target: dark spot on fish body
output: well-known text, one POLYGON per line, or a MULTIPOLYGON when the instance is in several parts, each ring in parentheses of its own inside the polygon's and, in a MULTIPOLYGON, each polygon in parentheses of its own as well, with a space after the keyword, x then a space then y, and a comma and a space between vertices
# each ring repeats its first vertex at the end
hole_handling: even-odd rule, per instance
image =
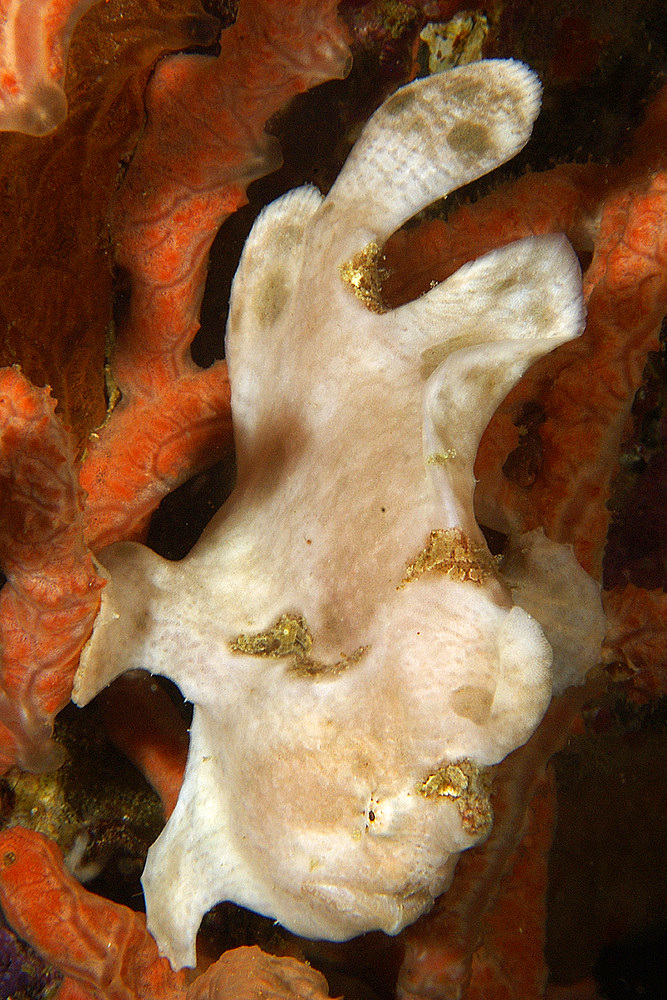
POLYGON ((492 287, 493 294, 499 297, 504 293, 516 289, 519 284, 519 277, 517 273, 514 272, 496 282, 492 287))
POLYGON ((287 275, 282 268, 277 267, 268 273, 259 290, 254 305, 254 311, 260 324, 264 328, 269 328, 275 324, 280 316, 286 304, 288 293, 287 275))
POLYGON ((482 159, 488 157, 493 147, 488 127, 472 120, 464 120, 456 123, 450 130, 447 136, 447 142, 454 152, 463 159, 482 159))

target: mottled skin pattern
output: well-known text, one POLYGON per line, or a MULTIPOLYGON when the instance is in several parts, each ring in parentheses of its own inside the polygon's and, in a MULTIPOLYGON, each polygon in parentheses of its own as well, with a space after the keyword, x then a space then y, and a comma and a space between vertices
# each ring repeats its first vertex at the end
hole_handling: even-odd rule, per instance
MULTIPOLYGON (((530 233, 564 230, 583 254, 593 253, 583 284, 588 303, 588 326, 579 342, 561 347, 533 368, 499 408, 481 442, 475 471, 481 480, 477 495, 484 520, 523 529, 541 523, 552 537, 571 543, 582 565, 599 577, 610 515, 606 502, 618 467, 619 449, 649 351, 657 349, 661 321, 667 309, 667 150, 654 137, 665 134, 667 89, 662 89, 635 138, 635 152, 621 168, 606 171, 595 165, 565 165, 547 173, 529 175, 455 214, 447 224, 436 221, 396 237, 388 252, 388 263, 397 270, 391 286, 398 301, 416 294, 429 273, 441 277, 477 252, 530 233), (541 414, 535 425, 519 428, 528 402, 541 414), (511 208, 515 197, 521 201, 520 215, 511 208), (414 271, 405 267, 408 260, 420 261, 414 271)), ((530 782, 540 775, 549 757, 563 746, 564 736, 578 719, 581 704, 602 691, 600 678, 593 678, 590 687, 573 690, 556 701, 532 740, 502 764, 505 794, 526 796, 513 820, 496 809, 496 824, 488 844, 460 864, 452 888, 432 914, 406 932, 407 954, 400 979, 401 997, 419 1000, 459 996, 476 997, 488 989, 488 955, 498 956, 497 983, 522 1000, 543 996, 546 969, 529 987, 520 964, 512 974, 501 928, 517 923, 516 903, 528 918, 536 905, 528 889, 510 904, 498 893, 497 846, 508 853, 500 868, 509 873, 511 850, 521 851, 522 815, 530 800, 530 782), (486 928, 481 947, 476 936, 482 919, 486 928)), ((641 701, 665 693, 665 595, 628 585, 602 594, 610 628, 601 655, 606 663, 625 665, 629 693, 641 701)), ((540 834, 548 840, 551 820, 540 834)))
POLYGON ((219 56, 179 55, 161 60, 146 92, 147 125, 113 205, 112 227, 117 263, 129 275, 131 291, 128 315, 118 330, 111 366, 114 382, 122 396, 109 421, 91 441, 80 479, 89 496, 85 527, 90 544, 97 549, 117 539, 143 538, 149 519, 162 497, 190 475, 214 463, 231 444, 227 366, 218 362, 203 372, 192 361, 189 348, 198 329, 210 247, 223 220, 246 202, 247 184, 281 165, 277 141, 263 132, 267 120, 293 96, 328 79, 344 76, 349 68, 349 53, 336 20, 336 0, 305 4, 296 0, 245 0, 233 25, 222 33, 219 56), (185 471, 182 457, 185 449, 189 457, 185 471))
MULTIPOLYGON (((278 165, 280 155, 263 130, 266 119, 292 95, 346 70, 348 51, 335 21, 335 4, 327 0, 318 5, 320 20, 314 23, 315 7, 297 2, 273 4, 248 0, 221 57, 181 56, 163 60, 150 88, 150 123, 116 202, 118 259, 135 277, 129 323, 120 333, 111 368, 124 396, 102 429, 92 437, 78 478, 87 495, 85 507, 74 519, 69 508, 62 511, 69 532, 56 536, 71 548, 74 528, 79 532, 77 546, 56 563, 61 581, 84 553, 83 538, 93 551, 114 539, 141 537, 160 499, 184 479, 215 461, 230 444, 229 392, 225 365, 221 362, 202 372, 191 360, 188 347, 195 334, 210 244, 223 217, 243 203, 248 182, 278 165), (196 136, 182 130, 183 120, 195 116, 198 99, 210 116, 217 107, 217 132, 206 131, 209 158, 194 169, 196 136), (142 191, 147 187, 171 206, 166 216, 147 206, 142 191), (164 173, 159 145, 170 128, 168 148, 176 158, 171 170, 164 173), (171 106, 175 86, 185 102, 177 119, 163 111, 171 106), (171 243, 176 232, 180 233, 176 249, 171 243)), ((49 736, 51 719, 70 697, 72 673, 84 629, 72 618, 66 656, 59 633, 57 643, 35 630, 33 661, 41 665, 21 674, 25 710, 7 714, 11 730, 33 747, 34 757, 18 756, 24 766, 39 766, 39 743, 49 736)), ((31 545, 13 555, 10 544, 3 567, 10 581, 28 550, 32 559, 46 560, 41 536, 33 535, 31 545)), ((54 416, 48 430, 56 436, 54 448, 67 455, 71 490, 78 490, 72 464, 75 446, 54 416)), ((9 611, 12 590, 4 588, 5 628, 15 630, 21 614, 9 611)), ((8 476, 20 486, 24 474, 11 466, 23 459, 7 446, 8 476)), ((32 443, 22 446, 31 469, 36 461, 27 448, 47 446, 47 440, 27 429, 32 443)), ((19 690, 9 665, 17 655, 6 645, 4 660, 7 683, 19 690)), ((6 736, 5 768, 18 758, 10 736, 6 736)), ((11 386, 18 385, 15 375, 8 375, 11 386)), ((11 531, 17 522, 5 521, 11 531)), ((71 613, 59 606, 61 616, 71 613)))
POLYGON ((573 544, 580 564, 597 579, 601 578, 602 556, 611 514, 606 507, 626 425, 649 351, 656 350, 667 297, 667 235, 664 222, 667 209, 667 148, 655 136, 664 136, 667 119, 667 91, 663 90, 651 106, 646 122, 636 133, 634 154, 620 167, 563 165, 543 174, 530 174, 461 210, 447 223, 438 220, 399 234, 388 246, 388 267, 396 273, 388 283, 387 297, 393 302, 410 300, 432 280, 440 280, 478 253, 530 234, 564 231, 584 260, 593 256, 583 278, 588 311, 587 329, 581 339, 540 361, 504 401, 482 439, 476 463, 478 510, 484 522, 501 530, 526 531, 541 524, 552 539, 573 544), (512 212, 509 206, 512 198, 520 200, 521 213, 512 212), (588 392, 582 395, 579 387, 587 378, 588 392), (405 266, 414 259, 420 262, 415 269, 405 266))
POLYGON ((84 705, 115 676, 137 666, 172 678, 195 706, 186 776, 176 809, 148 856, 143 880, 149 927, 175 966, 195 964, 194 940, 200 920, 214 902, 227 899, 275 918, 298 935, 344 940, 370 929, 398 933, 446 889, 457 854, 481 837, 490 818, 480 796, 439 795, 426 779, 459 762, 478 769, 498 762, 535 729, 551 697, 551 651, 537 623, 506 590, 474 519, 472 467, 480 435, 498 401, 534 359, 579 334, 583 327, 579 263, 560 235, 519 242, 480 259, 420 299, 396 310, 370 309, 356 293, 356 261, 422 207, 512 157, 526 142, 539 107, 539 83, 523 63, 485 61, 413 83, 388 99, 366 125, 326 199, 312 187, 298 188, 270 205, 253 226, 235 278, 226 337, 238 473, 233 493, 186 558, 169 564, 141 545, 112 546, 99 555, 109 577, 98 621, 77 673, 74 701, 84 705), (271 641, 299 627, 304 637, 272 650, 271 641))
MULTIPOLYGON (((219 85, 220 114, 210 175, 205 182, 211 211, 204 214, 189 173, 193 160, 186 150, 181 160, 182 180, 168 177, 177 209, 191 212, 194 225, 178 249, 187 260, 194 252, 200 287, 187 282, 182 295, 190 326, 176 324, 151 387, 160 391, 158 399, 137 398, 150 379, 121 382, 127 397, 110 423, 128 455, 112 449, 109 460, 115 468, 120 457, 127 471, 114 479, 112 518, 94 514, 110 498, 99 454, 86 467, 88 541, 139 534, 162 495, 197 468, 212 461, 229 436, 228 397, 225 367, 200 375, 186 357, 196 325, 208 247, 222 216, 242 203, 247 182, 276 165, 278 157, 259 157, 264 122, 290 95, 344 70, 348 51, 337 30, 333 2, 319 4, 320 24, 313 4, 262 4, 247 0, 240 26, 245 43, 232 46, 238 86, 219 85), (205 441, 199 456, 189 453, 199 434, 205 441), (202 245, 200 228, 204 221, 209 240, 202 245), (134 473, 133 489, 128 492, 127 472, 134 473), (313 25, 321 29, 313 45, 313 25), (135 407, 127 407, 133 388, 135 407), (273 42, 282 39, 278 57, 273 42), (154 436, 145 434, 151 421, 154 436)), ((54 766, 58 748, 49 741, 53 715, 69 698, 73 666, 98 608, 100 583, 84 542, 83 499, 74 468, 75 444, 54 414, 47 390, 35 390, 16 369, 2 370, 2 528, 0 557, 8 579, 1 596, 3 643, 3 767, 17 763, 32 769, 54 766)), ((3 897, 3 912, 26 938, 68 974, 59 991, 59 1000, 88 1000, 110 997, 185 996, 181 976, 172 974, 131 912, 82 891, 63 869, 52 844, 36 835, 15 829, 4 857, 9 878, 3 897), (67 923, 40 920, 44 897, 50 884, 56 894, 47 908, 54 916, 68 911, 67 923), (118 928, 118 959, 109 965, 109 928, 118 928), (66 946, 62 927, 70 929, 66 946)), ((253 949, 228 958, 201 980, 192 996, 326 997, 325 981, 293 960, 273 960, 253 949)), ((206 76, 213 60, 180 60, 178 85, 185 85, 195 61, 206 76)), ((161 169, 161 153, 140 157, 144 174, 161 169)), ((153 100, 170 102, 169 82, 152 87, 153 100)), ((163 277, 159 258, 153 272, 143 271, 143 287, 163 277)), ((133 357, 120 348, 116 356, 119 372, 133 357)), ((126 226, 129 207, 126 199, 118 213, 126 226)), ((209 90, 204 101, 208 115, 215 100, 209 90)), ((65 5, 50 5, 56 22, 65 5)), ((191 77, 195 100, 200 79, 191 77)), ((162 762, 147 767, 154 773, 163 768, 162 762)), ((129 267, 133 255, 128 251, 122 261, 129 267)), ((135 199, 139 211, 144 207, 140 193, 135 199)), ((174 229, 169 217, 164 231, 174 229)))
MULTIPOLYGON (((665 678, 651 668, 664 657, 664 595, 647 593, 635 586, 613 591, 607 598, 607 608, 613 619, 608 639, 607 654, 610 660, 629 660, 633 671, 638 667, 639 686, 644 697, 665 691, 665 678)), ((557 174, 533 176, 534 185, 542 184, 540 215, 546 216, 546 224, 555 230, 566 229, 577 247, 581 243, 573 233, 585 231, 589 225, 591 197, 594 206, 600 199, 599 168, 590 168, 589 180, 584 180, 585 167, 565 167, 565 175, 573 180, 575 204, 571 210, 569 197, 557 183, 557 174), (567 215, 572 221, 566 225, 562 220, 567 215)), ((520 211, 513 199, 519 196, 520 186, 508 189, 501 197, 497 214, 486 215, 479 209, 479 227, 462 211, 460 232, 470 231, 468 257, 474 257, 490 248, 485 230, 494 232, 501 217, 506 221, 508 240, 524 234, 525 230, 513 228, 530 209, 522 194, 520 211)), ((26 881, 25 885, 36 885, 34 894, 27 893, 23 884, 16 886, 14 920, 28 939, 44 925, 44 915, 40 909, 41 889, 39 884, 26 881)), ((508 944, 502 943, 490 924, 503 928, 501 898, 485 927, 485 940, 493 953, 504 958, 503 985, 510 996, 523 1000, 531 994, 511 985, 514 981, 507 971, 512 964, 511 957, 501 951, 508 944)), ((636 219, 644 220, 643 237, 649 244, 661 225, 645 200, 640 187, 636 185, 632 199, 636 219)), ((77 936, 84 980, 95 960, 89 924, 74 925, 72 929, 77 936)), ((105 996, 103 984, 96 993, 68 978, 59 989, 58 1000, 88 1000, 105 996)), ((52 937, 42 935, 40 948, 58 964, 61 954, 61 927, 52 927, 52 937)), ((440 952, 433 955, 436 978, 429 996, 445 997, 446 965, 440 952)), ((69 891, 69 883, 63 870, 57 866, 49 869, 49 875, 62 891, 69 891)), ((624 215, 620 212, 614 224, 618 229, 611 232, 610 244, 623 242, 624 215)), ((417 261, 411 260, 410 271, 415 273, 421 266, 423 257, 431 242, 425 240, 417 261)), ((521 904, 531 912, 539 907, 529 891, 521 904)), ((607 366, 622 365, 622 357, 612 357, 607 361, 601 360, 602 370, 607 366)), ((456 258, 456 247, 441 245, 442 256, 456 258)), ((517 443, 516 427, 501 460, 517 443)), ((608 295, 613 309, 613 296, 619 294, 619 286, 608 286, 608 295)), ((525 941, 513 941, 511 947, 524 955, 525 941)), ((423 930, 422 951, 429 947, 429 931, 423 930)), ((466 887, 455 882, 453 892, 465 893, 466 887)), ((586 391, 591 379, 581 376, 581 385, 586 391)), ((628 286, 632 289, 634 270, 628 270, 628 286)), ((159 773, 163 769, 156 758, 151 765, 159 773)), ((653 130, 651 147, 655 148, 657 131, 653 130)), ((527 231, 534 232, 534 222, 530 218, 527 231)), ((533 841, 525 848, 518 847, 520 851, 533 850, 533 841)), ((471 887, 477 876, 469 873, 471 887)), ((542 840, 548 839, 548 830, 540 835, 542 840)), ((607 517, 605 510, 600 507, 600 517, 607 517)), ((473 863, 473 855, 467 855, 466 862, 473 863)), ((567 492, 567 480, 563 478, 563 490, 567 492)), ((107 920, 100 910, 100 921, 107 920)), ((7 746, 15 746, 11 737, 7 746)), ((576 461, 576 452, 571 452, 572 459, 576 461)), ((128 910, 126 920, 132 921, 128 910)), ((176 742, 182 739, 179 731, 176 742)))

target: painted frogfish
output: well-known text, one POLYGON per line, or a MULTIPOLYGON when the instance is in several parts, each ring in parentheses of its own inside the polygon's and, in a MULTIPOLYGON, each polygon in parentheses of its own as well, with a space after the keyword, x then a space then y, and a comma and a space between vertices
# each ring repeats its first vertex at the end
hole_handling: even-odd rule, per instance
POLYGON ((393 94, 370 119, 326 198, 310 185, 288 193, 264 209, 248 237, 234 282, 226 338, 237 461, 235 488, 187 557, 171 563, 138 543, 117 543, 99 557, 107 579, 100 613, 76 677, 75 700, 83 705, 121 672, 138 667, 171 678, 194 705, 188 762, 178 804, 149 854, 143 879, 149 928, 174 966, 195 965, 195 936, 204 912, 226 899, 275 918, 296 934, 340 940, 377 928, 393 935, 424 912, 449 885, 459 853, 487 836, 491 823, 490 768, 531 736, 552 697, 552 651, 539 622, 514 602, 475 518, 473 465, 480 437, 494 410, 532 362, 582 331, 581 273, 573 249, 560 234, 523 239, 468 264, 415 301, 389 311, 381 301, 382 247, 389 235, 424 207, 509 159, 526 143, 540 106, 540 85, 534 73, 517 61, 488 60, 415 82, 393 94))

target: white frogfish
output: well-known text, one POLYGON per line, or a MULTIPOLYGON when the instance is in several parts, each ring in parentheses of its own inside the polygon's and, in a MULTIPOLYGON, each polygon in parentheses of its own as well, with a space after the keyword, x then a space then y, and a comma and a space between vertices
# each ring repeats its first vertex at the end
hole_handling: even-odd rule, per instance
POLYGON ((378 928, 393 935, 426 911, 449 885, 459 853, 487 836, 491 821, 489 768, 530 737, 550 701, 552 651, 538 622, 512 600, 475 519, 473 464, 481 435, 494 410, 532 362, 582 331, 583 313, 579 264, 564 235, 525 238, 466 265, 419 299, 390 311, 383 307, 378 278, 383 242, 423 207, 513 157, 526 143, 539 110, 540 88, 536 75, 520 62, 491 59, 412 83, 392 95, 370 119, 326 198, 310 185, 292 191, 263 210, 248 237, 234 282, 226 337, 238 475, 233 492, 185 559, 171 563, 138 543, 118 543, 100 554, 108 579, 99 616, 76 678, 75 700, 84 705, 119 673, 137 667, 171 678, 194 705, 188 762, 178 804, 147 859, 143 880, 149 928, 174 967, 195 964, 195 937, 204 912, 226 899, 274 918, 300 936, 341 940, 378 928))

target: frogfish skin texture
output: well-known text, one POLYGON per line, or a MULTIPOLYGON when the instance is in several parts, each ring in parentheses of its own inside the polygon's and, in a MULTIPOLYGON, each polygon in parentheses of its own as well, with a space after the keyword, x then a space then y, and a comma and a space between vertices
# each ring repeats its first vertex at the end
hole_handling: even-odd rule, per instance
POLYGON ((176 809, 149 854, 143 879, 149 928, 174 966, 195 965, 195 935, 204 912, 226 899, 273 917, 297 934, 341 940, 376 928, 392 934, 417 918, 448 887, 458 854, 487 835, 491 820, 488 768, 528 739, 552 697, 551 649, 538 622, 513 602, 475 520, 473 463, 480 437, 495 408, 534 360, 582 331, 581 277, 575 255, 564 236, 530 237, 470 263, 419 299, 389 312, 382 305, 378 279, 380 248, 391 233, 421 208, 510 158, 526 143, 539 108, 539 83, 528 67, 513 61, 485 61, 410 84, 393 95, 371 118, 326 199, 312 187, 297 188, 266 208, 248 238, 233 286, 226 342, 238 469, 235 489, 188 557, 172 564, 137 543, 118 543, 100 555, 108 578, 97 622, 76 678, 75 699, 82 705, 125 669, 140 668, 169 676, 195 705, 187 770, 176 809))

